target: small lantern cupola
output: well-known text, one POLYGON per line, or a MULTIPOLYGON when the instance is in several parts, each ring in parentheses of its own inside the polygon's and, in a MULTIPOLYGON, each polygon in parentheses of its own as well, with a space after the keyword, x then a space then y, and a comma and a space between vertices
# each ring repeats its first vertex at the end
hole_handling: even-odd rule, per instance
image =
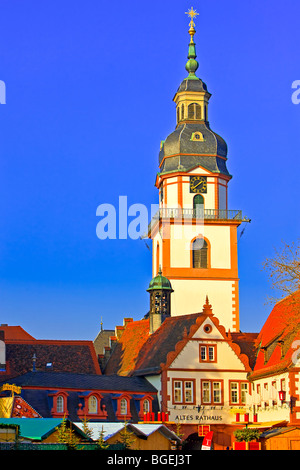
POLYGON ((158 273, 151 281, 147 290, 150 294, 150 311, 149 315, 150 323, 150 334, 151 334, 158 329, 166 318, 170 316, 171 306, 171 294, 173 291, 170 281, 162 275, 161 268, 158 273))

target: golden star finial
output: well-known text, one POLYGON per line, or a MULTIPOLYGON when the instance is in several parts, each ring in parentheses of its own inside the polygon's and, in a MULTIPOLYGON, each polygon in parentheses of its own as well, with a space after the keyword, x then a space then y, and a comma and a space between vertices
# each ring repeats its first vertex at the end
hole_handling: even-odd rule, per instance
POLYGON ((192 8, 194 7, 191 7, 188 12, 185 12, 185 14, 186 14, 191 18, 191 22, 190 22, 189 26, 195 26, 194 19, 198 14, 199 16, 199 13, 195 12, 197 11, 192 8))

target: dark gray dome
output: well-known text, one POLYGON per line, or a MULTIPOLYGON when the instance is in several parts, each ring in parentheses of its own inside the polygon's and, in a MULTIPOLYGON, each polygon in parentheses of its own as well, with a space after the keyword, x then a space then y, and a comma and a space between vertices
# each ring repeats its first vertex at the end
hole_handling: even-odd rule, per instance
POLYGON ((182 171, 187 171, 199 165, 210 171, 217 173, 221 173, 230 176, 226 167, 227 145, 224 139, 210 129, 207 122, 183 123, 176 128, 176 130, 169 135, 162 145, 159 155, 159 165, 162 165, 159 172, 168 172, 178 170, 179 166, 182 171), (193 139, 194 133, 201 133, 204 140, 197 140, 193 139))
POLYGON ((198 77, 194 79, 189 79, 187 78, 182 81, 177 91, 177 93, 179 93, 184 91, 201 92, 208 92, 206 84, 199 78, 198 77))

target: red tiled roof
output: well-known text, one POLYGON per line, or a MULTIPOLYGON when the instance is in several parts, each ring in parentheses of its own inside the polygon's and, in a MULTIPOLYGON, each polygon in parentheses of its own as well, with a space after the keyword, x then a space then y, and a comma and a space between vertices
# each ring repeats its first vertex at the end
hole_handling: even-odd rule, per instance
POLYGON ((252 379, 262 376, 277 373, 293 366, 292 357, 296 349, 292 347, 293 343, 296 339, 300 339, 300 291, 297 292, 287 297, 276 304, 270 314, 256 340, 257 352, 257 357, 254 368, 254 372, 250 375, 252 379))
POLYGON ((121 337, 117 343, 109 360, 105 368, 105 374, 109 375, 113 374, 124 375, 129 375, 135 368, 139 353, 142 347, 149 337, 149 319, 145 319, 143 320, 131 322, 127 324, 121 337))
POLYGON ((28 333, 20 326, 13 326, 3 325, 4 324, 0 325, 0 331, 4 331, 4 337, 5 341, 16 340, 34 340, 35 338, 28 333))
MULTIPOLYGON (((104 371, 105 375, 115 374, 124 375, 139 375, 156 374, 160 373, 163 366, 166 366, 173 361, 176 355, 185 344, 190 334, 194 334, 201 324, 208 316, 204 313, 198 313, 166 318, 160 327, 151 335, 149 335, 149 320, 134 321, 127 325, 121 337, 115 347, 104 371)), ((230 341, 231 346, 236 352, 244 363, 247 370, 249 370, 249 365, 246 357, 253 356, 253 344, 257 334, 252 333, 244 334, 240 333, 231 335, 231 338, 227 338, 224 328, 219 323, 215 316, 211 315, 211 319, 220 330, 224 337, 230 341)))

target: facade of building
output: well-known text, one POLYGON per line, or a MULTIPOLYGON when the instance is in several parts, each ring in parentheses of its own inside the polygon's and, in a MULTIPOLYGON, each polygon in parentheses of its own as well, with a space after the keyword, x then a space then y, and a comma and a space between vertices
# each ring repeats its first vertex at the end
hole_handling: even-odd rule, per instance
POLYGON ((174 97, 176 108, 177 123, 176 128, 161 144, 159 156, 159 170, 156 180, 156 185, 159 191, 159 210, 151 223, 149 235, 153 241, 153 277, 161 270, 163 275, 169 279, 174 290, 172 298, 171 315, 180 315, 198 312, 203 304, 207 295, 217 311, 222 314, 221 323, 232 331, 239 331, 239 288, 237 242, 237 229, 242 222, 247 220, 240 210, 231 210, 228 206, 228 187, 231 177, 227 169, 227 145, 223 139, 210 128, 208 106, 211 95, 206 85, 195 73, 198 67, 194 40, 195 26, 191 12, 189 53, 186 68, 188 75, 181 83, 174 97))
POLYGON ((256 342, 257 356, 254 367, 249 376, 251 383, 251 397, 249 397, 249 408, 252 414, 252 421, 262 426, 266 423, 278 423, 294 425, 300 425, 300 363, 299 359, 300 349, 300 290, 294 294, 287 297, 276 304, 269 316, 257 338, 256 342))
POLYGON ((232 445, 233 431, 244 424, 236 421, 236 415, 245 410, 247 395, 250 390, 248 375, 253 365, 254 355, 254 342, 258 334, 227 332, 219 322, 207 300, 201 313, 167 317, 155 331, 151 331, 151 320, 147 318, 139 321, 128 322, 119 340, 113 349, 104 370, 105 375, 119 375, 132 377, 143 376, 158 390, 159 416, 154 413, 143 416, 147 420, 165 420, 173 431, 179 424, 185 441, 195 434, 199 445, 203 437, 198 431, 205 426, 214 432, 214 448, 225 448, 232 445))
MULTIPOLYGON (((137 422, 143 419, 145 410, 158 413, 157 389, 143 377, 125 377, 96 375, 92 374, 43 372, 36 371, 15 377, 6 383, 20 388, 20 397, 25 401, 43 418, 67 418, 73 422, 86 419, 96 422, 105 422, 128 421, 137 422)), ((8 393, 2 392, 2 398, 6 397, 8 393)))

